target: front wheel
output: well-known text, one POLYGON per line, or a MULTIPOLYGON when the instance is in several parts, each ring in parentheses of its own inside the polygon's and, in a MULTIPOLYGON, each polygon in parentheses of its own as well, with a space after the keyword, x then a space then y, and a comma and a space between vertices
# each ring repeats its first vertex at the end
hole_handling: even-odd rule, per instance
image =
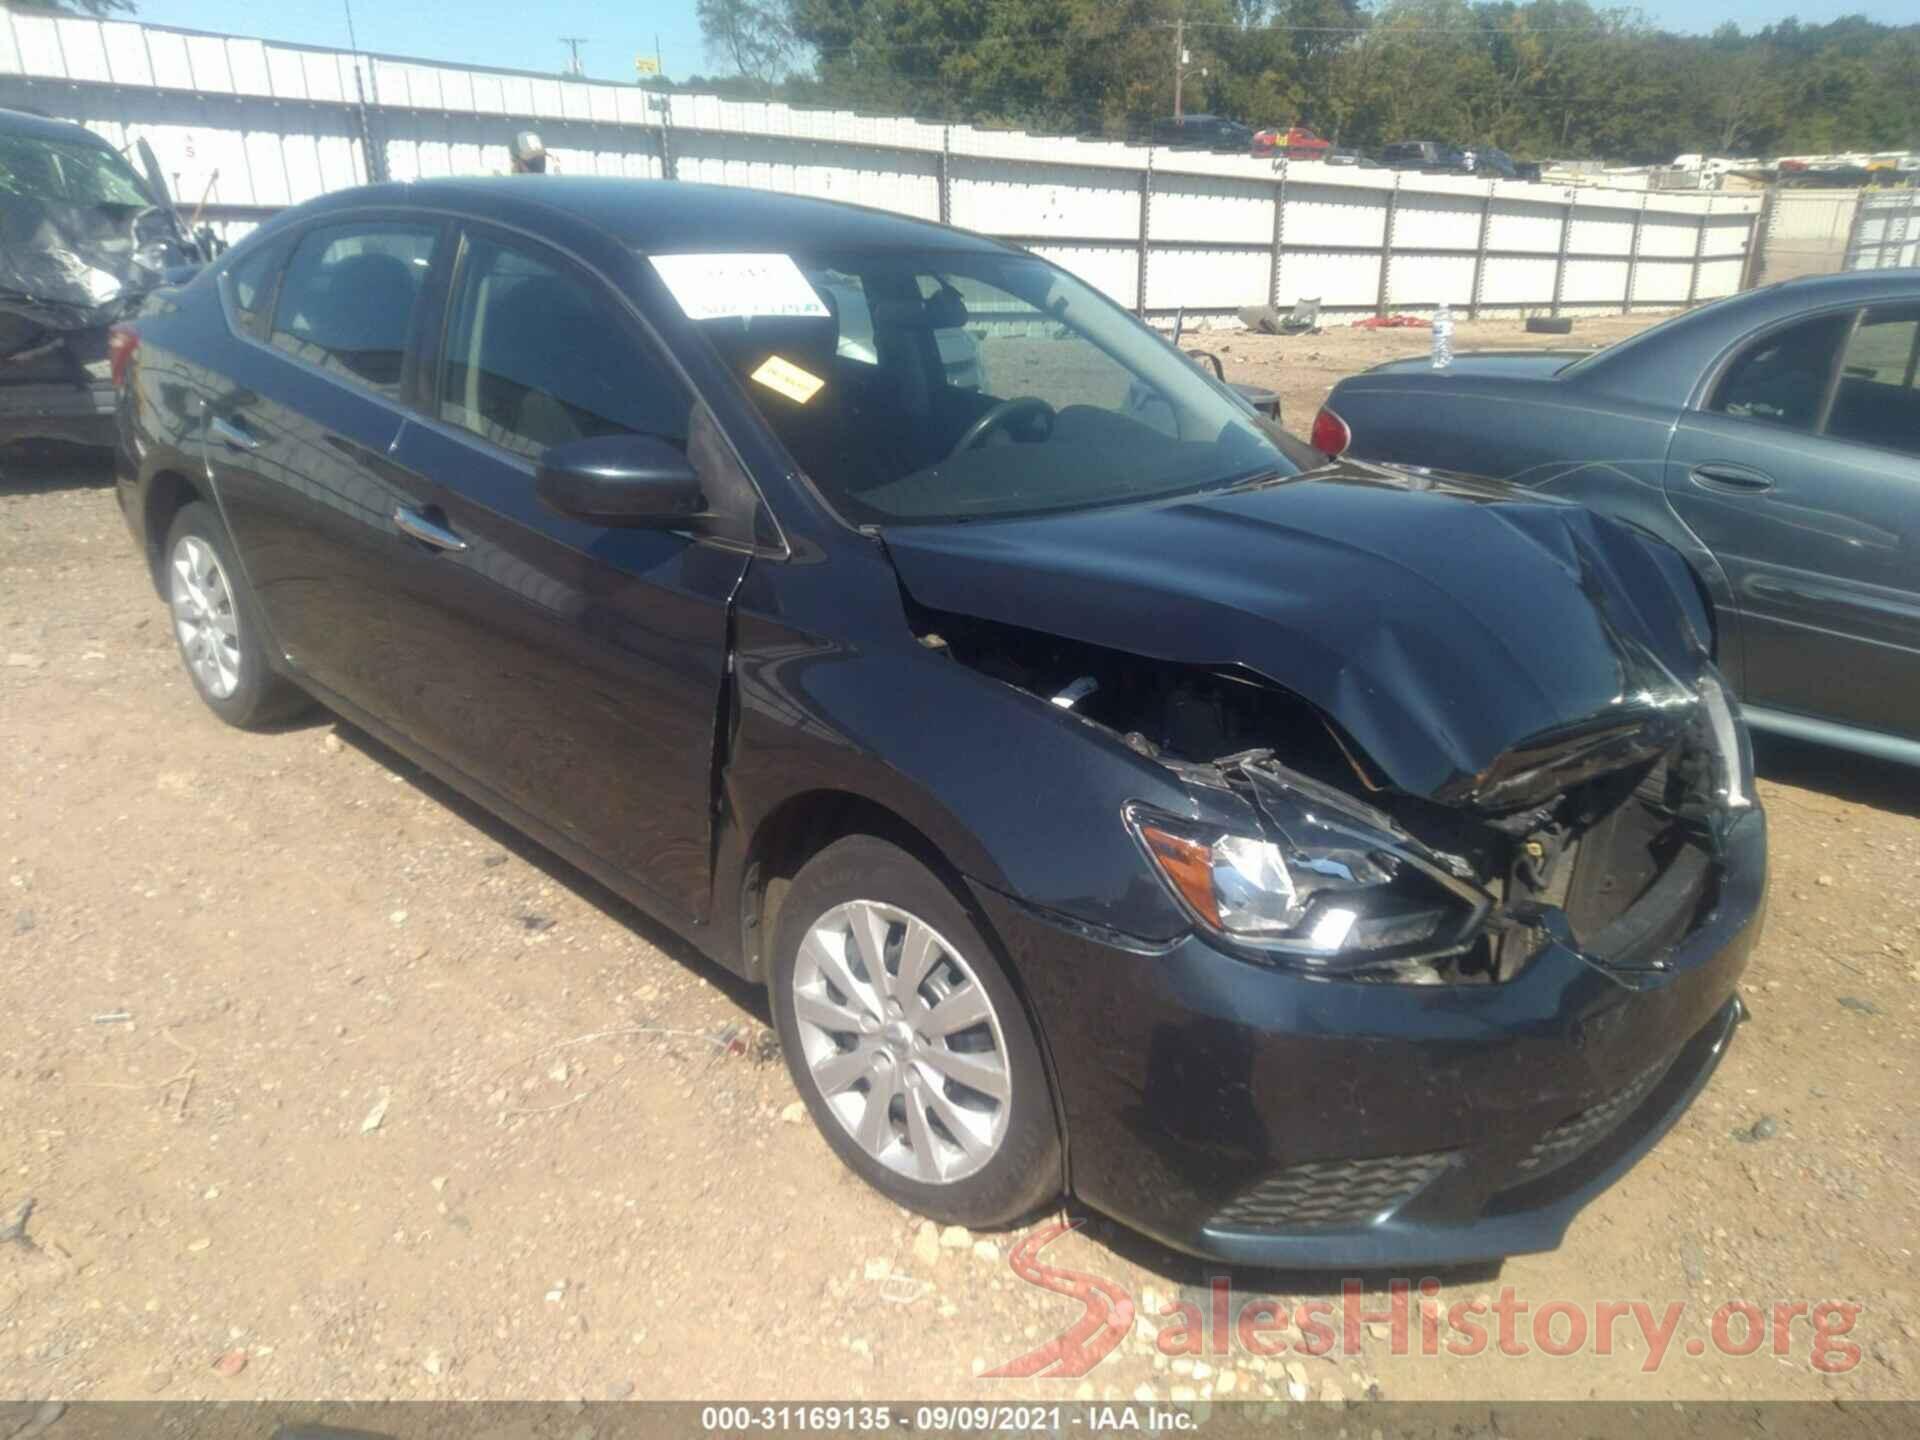
POLYGON ((888 1197, 936 1220, 978 1226, 1011 1224, 1057 1196, 1061 1185, 1060 1144, 1049 1086, 1030 1022, 992 948, 951 890, 907 852, 874 837, 856 835, 830 845, 802 869, 785 897, 776 926, 771 1006, 791 1072, 817 1125, 845 1163, 888 1197))

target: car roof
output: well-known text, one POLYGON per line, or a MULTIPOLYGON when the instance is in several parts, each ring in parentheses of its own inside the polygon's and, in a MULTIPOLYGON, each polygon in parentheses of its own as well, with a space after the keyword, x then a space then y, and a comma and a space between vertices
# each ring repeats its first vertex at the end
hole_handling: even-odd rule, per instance
POLYGON ((1794 278, 1736 294, 1683 313, 1592 355, 1573 372, 1581 383, 1628 393, 1666 394, 1687 393, 1726 348, 1757 329, 1836 306, 1920 302, 1920 267, 1891 267, 1794 278))
POLYGON ((560 214, 593 226, 631 248, 655 253, 852 250, 869 251, 1010 251, 1012 247, 961 230, 866 207, 747 188, 676 181, 564 175, 519 175, 446 178, 368 186, 333 193, 300 209, 313 216, 331 209, 375 205, 420 205, 508 223, 536 223, 542 214, 560 214))
POLYGON ((80 125, 14 110, 0 108, 0 133, 29 136, 49 141, 81 141, 111 151, 115 148, 100 136, 80 125))

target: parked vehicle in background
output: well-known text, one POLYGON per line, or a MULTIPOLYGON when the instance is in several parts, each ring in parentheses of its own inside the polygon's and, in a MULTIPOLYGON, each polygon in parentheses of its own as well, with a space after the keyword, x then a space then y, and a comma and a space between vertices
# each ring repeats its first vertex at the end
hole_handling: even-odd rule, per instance
POLYGON ((1521 181, 1538 182, 1542 180, 1542 163, 1537 161, 1516 161, 1514 166, 1515 170, 1514 178, 1521 181))
POLYGON ((1209 114, 1188 114, 1181 117, 1163 119, 1154 123, 1151 134, 1152 143, 1178 150, 1203 150, 1240 153, 1248 153, 1253 145, 1254 131, 1240 122, 1209 114))
POLYGON ((1416 170, 1428 173, 1470 173, 1465 153, 1458 146, 1434 141, 1402 141, 1385 145, 1380 152, 1380 163, 1386 168, 1397 170, 1416 170))
POLYGON ((1256 156, 1279 156, 1290 159, 1311 161, 1325 159, 1331 148, 1330 142, 1319 136, 1309 128, 1301 126, 1257 130, 1252 137, 1251 153, 1256 156))
POLYGON ((1596 353, 1459 354, 1443 374, 1421 360, 1392 362, 1336 384, 1315 427, 1315 443, 1330 452, 1480 474, 1585 503, 1663 537, 1686 555, 1713 610, 1718 664, 1740 692, 1752 725, 1862 752, 1920 764, 1920 271, 1891 269, 1798 279, 1714 302, 1596 353))
POLYGON ((1357 166, 1367 162, 1361 151, 1353 148, 1335 147, 1328 150, 1323 158, 1326 164, 1341 166, 1357 166))
POLYGON ((1465 169, 1476 176, 1492 178, 1518 179, 1517 167, 1507 152, 1491 146, 1463 148, 1462 155, 1465 169))
POLYGON ((765 986, 786 1061, 814 1121, 844 1163, 894 1201, 952 1223, 1003 1226, 1072 1189, 1088 1203, 1189 1251, 1251 1264, 1450 1264, 1557 1245, 1573 1215, 1653 1144, 1708 1080, 1742 1012, 1735 987, 1759 931, 1767 845, 1743 732, 1706 653, 1706 613, 1678 555, 1627 525, 1502 486, 1319 460, 1141 323, 1064 270, 1013 246, 886 213, 740 188, 560 176, 426 181, 341 192, 284 213, 126 330, 117 473, 122 506, 202 700, 230 724, 265 724, 316 697, 657 916, 715 962, 765 986), (981 362, 958 384, 939 331, 980 331, 981 362), (862 296, 872 344, 843 351, 845 294, 862 296))
POLYGON ((0 109, 0 443, 50 439, 105 446, 112 443, 113 392, 107 326, 137 308, 150 291, 201 262, 204 247, 190 238, 172 208, 150 150, 144 152, 149 173, 143 177, 105 140, 78 125, 0 109))

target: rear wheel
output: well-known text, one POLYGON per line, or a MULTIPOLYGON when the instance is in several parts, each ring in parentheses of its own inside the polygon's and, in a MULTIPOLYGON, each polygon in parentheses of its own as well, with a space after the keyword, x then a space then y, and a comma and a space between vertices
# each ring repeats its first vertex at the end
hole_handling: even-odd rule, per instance
POLYGON ((817 1124, 840 1158, 876 1188, 905 1206, 942 1221, 989 1227, 1017 1220, 1058 1195, 1061 1182, 1060 1146, 1050 1090, 1030 1022, 991 946, 948 886, 904 850, 874 837, 856 835, 830 845, 803 868, 784 899, 776 927, 771 1006, 793 1078, 817 1124))
POLYGON ((164 542, 162 579, 182 660, 203 702, 226 722, 245 729, 287 720, 311 706, 311 699, 269 666, 257 609, 236 564, 231 540, 215 509, 198 500, 183 507, 175 517, 164 542))

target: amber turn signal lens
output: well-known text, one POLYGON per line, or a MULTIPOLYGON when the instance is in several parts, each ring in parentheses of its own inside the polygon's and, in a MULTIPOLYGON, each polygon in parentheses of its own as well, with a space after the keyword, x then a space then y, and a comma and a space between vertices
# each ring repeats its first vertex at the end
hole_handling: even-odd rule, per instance
POLYGON ((1212 851, 1207 845, 1144 823, 1138 830, 1153 856, 1169 880, 1196 913, 1215 928, 1220 928, 1221 922, 1212 881, 1212 851))

